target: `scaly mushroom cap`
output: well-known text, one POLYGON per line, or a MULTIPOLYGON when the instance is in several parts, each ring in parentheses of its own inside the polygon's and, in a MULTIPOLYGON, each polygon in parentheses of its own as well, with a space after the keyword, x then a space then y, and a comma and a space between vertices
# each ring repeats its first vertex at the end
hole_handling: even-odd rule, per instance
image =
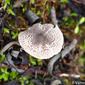
POLYGON ((43 25, 39 23, 37 24, 35 24, 27 30, 19 33, 18 39, 21 46, 25 51, 36 58, 41 59, 46 59, 50 58, 56 54, 57 54, 61 51, 64 40, 62 32, 60 30, 56 24, 56 27, 53 26, 55 25, 49 24, 43 24, 43 25))

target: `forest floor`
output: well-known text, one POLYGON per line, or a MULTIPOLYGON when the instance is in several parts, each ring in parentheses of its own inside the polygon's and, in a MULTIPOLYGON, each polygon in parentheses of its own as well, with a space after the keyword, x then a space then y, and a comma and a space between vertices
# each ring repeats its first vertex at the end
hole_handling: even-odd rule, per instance
POLYGON ((0 0, 0 55, 0 85, 85 85, 85 38, 85 16, 85 1, 83 0, 12 0, 0 0), (38 59, 37 59, 28 54, 24 51, 22 50, 21 46, 17 43, 18 41, 18 35, 20 32, 25 30, 32 26, 32 25, 36 23, 30 21, 27 17, 25 13, 26 10, 31 10, 37 16, 41 19, 41 23, 44 24, 49 23, 53 24, 52 20, 50 16, 51 11, 50 11, 52 7, 54 7, 56 12, 56 19, 58 23, 55 23, 58 25, 64 36, 64 43, 62 51, 60 53, 65 50, 65 47, 67 47, 66 51, 64 52, 68 52, 63 56, 65 57, 60 56, 59 58, 54 61, 52 59, 54 58, 42 60, 38 59), (13 55, 18 56, 16 58, 12 56, 13 54, 14 52, 15 54, 13 55), (4 48, 4 47, 8 45, 8 47, 4 48), (1 52, 3 50, 4 50, 2 53, 1 52), (77 42, 74 41, 76 40, 77 42), (71 48, 70 50, 68 49, 71 48), (11 46, 10 44, 11 42, 11 46))

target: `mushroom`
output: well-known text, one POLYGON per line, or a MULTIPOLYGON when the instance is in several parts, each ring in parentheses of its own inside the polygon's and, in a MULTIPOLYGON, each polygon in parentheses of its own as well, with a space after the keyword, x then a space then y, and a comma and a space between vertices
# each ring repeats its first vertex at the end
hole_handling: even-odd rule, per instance
POLYGON ((64 41, 63 35, 61 31, 57 25, 54 27, 54 25, 50 24, 42 24, 38 23, 36 24, 35 24, 31 27, 27 29, 29 30, 24 31, 19 33, 18 39, 20 44, 24 51, 25 51, 29 54, 36 58, 41 59, 48 59, 59 53, 61 51, 64 41))

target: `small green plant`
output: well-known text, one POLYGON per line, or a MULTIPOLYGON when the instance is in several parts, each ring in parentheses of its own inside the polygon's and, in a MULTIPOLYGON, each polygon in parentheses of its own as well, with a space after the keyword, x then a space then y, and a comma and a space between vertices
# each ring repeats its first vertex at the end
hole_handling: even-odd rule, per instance
POLYGON ((3 81, 1 80, 5 81, 12 80, 18 78, 18 73, 16 72, 8 72, 8 68, 6 67, 0 67, 0 81, 3 81))
POLYGON ((46 4, 45 3, 45 7, 44 11, 48 11, 48 15, 50 13, 51 7, 50 5, 46 4))
POLYGON ((76 13, 72 13, 67 16, 63 18, 64 22, 64 23, 61 24, 64 26, 73 26, 74 22, 75 24, 75 19, 74 21, 73 17, 74 15, 74 17, 78 15, 76 13))
POLYGON ((21 85, 33 85, 35 84, 31 82, 27 79, 31 77, 29 76, 23 76, 25 77, 20 77, 19 81, 21 85))
POLYGON ((79 57, 78 62, 80 62, 84 64, 85 62, 85 58, 80 58, 79 57))
POLYGON ((10 5, 10 1, 12 0, 5 0, 5 2, 3 7, 5 10, 7 6, 10 5))
POLYGON ((34 57, 29 57, 30 62, 32 65, 33 66, 39 64, 37 65, 42 65, 42 60, 33 58, 34 57))
POLYGON ((10 14, 14 16, 15 16, 15 14, 11 8, 9 8, 7 12, 9 13, 7 14, 10 14))
POLYGON ((80 49, 85 49, 85 39, 83 43, 84 44, 79 45, 80 49))
POLYGON ((76 34, 80 31, 79 26, 79 25, 84 23, 85 21, 85 17, 82 17, 77 24, 75 28, 74 33, 76 34))
POLYGON ((33 57, 29 57, 30 62, 33 66, 37 64, 36 61, 33 57))
POLYGON ((11 0, 5 0, 5 2, 3 8, 6 9, 7 7, 8 5, 9 7, 7 11, 9 15, 10 14, 14 16, 15 16, 15 14, 12 9, 13 5, 11 2, 11 0))
POLYGON ((37 12, 37 15, 41 15, 41 11, 39 9, 37 12))
POLYGON ((38 65, 42 65, 43 64, 41 59, 37 59, 37 61, 38 65))
POLYGON ((7 68, 0 67, 0 82, 1 80, 8 81, 9 73, 7 70, 7 68))
POLYGON ((4 33, 8 33, 9 35, 10 32, 8 28, 4 27, 4 33))
POLYGON ((31 7, 31 11, 34 12, 35 10, 35 8, 31 7))
POLYGON ((26 13, 24 12, 28 9, 25 7, 22 8, 22 13, 26 13))
POLYGON ((18 77, 18 73, 16 72, 11 72, 9 75, 9 79, 12 80, 19 78, 18 77))
POLYGON ((17 32, 11 31, 12 39, 13 39, 17 38, 19 33, 17 32))
POLYGON ((60 2, 65 3, 63 2, 68 3, 68 0, 60 0, 60 2))
POLYGON ((30 0, 30 3, 33 4, 35 3, 35 0, 30 0))
POLYGON ((5 54, 1 54, 1 59, 0 60, 2 64, 5 59, 5 54))

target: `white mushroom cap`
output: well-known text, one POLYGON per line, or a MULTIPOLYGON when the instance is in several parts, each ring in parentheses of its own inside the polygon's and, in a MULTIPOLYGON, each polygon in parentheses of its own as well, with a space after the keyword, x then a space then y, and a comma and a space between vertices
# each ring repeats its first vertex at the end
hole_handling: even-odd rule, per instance
POLYGON ((47 59, 52 57, 56 54, 57 54, 61 51, 64 41, 63 35, 61 31, 57 25, 56 26, 55 28, 54 25, 50 24, 43 24, 43 25, 39 23, 38 23, 36 24, 35 24, 27 30, 19 33, 18 39, 21 46, 25 51, 36 58, 41 59, 47 59))

